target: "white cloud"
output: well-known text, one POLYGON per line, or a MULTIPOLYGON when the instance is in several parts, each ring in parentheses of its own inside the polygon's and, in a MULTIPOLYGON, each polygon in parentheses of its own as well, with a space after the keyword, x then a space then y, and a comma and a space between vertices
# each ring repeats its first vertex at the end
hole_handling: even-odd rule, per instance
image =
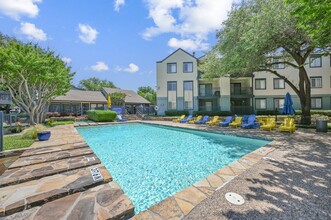
POLYGON ((120 10, 120 6, 121 6, 125 4, 125 0, 115 0, 114 6, 114 10, 118 12, 120 10))
POLYGON ((231 8, 232 0, 223 1, 219 0, 163 0, 146 0, 150 18, 153 19, 155 25, 146 29, 143 34, 143 38, 147 40, 164 33, 173 33, 179 35, 180 39, 171 38, 167 44, 172 47, 176 45, 183 45, 187 47, 187 49, 193 48, 197 50, 204 50, 209 46, 204 42, 208 39, 208 34, 214 32, 221 27, 221 23, 227 18, 227 13, 231 8))
POLYGON ((27 36, 28 39, 32 40, 36 40, 43 41, 47 40, 47 36, 45 32, 41 29, 39 29, 34 25, 36 24, 28 23, 21 23, 21 25, 20 29, 23 34, 27 36))
POLYGON ((71 63, 72 59, 68 57, 62 57, 62 61, 63 61, 68 64, 71 63))
POLYGON ((4 14, 16 20, 18 20, 23 16, 27 16, 33 18, 37 16, 39 12, 39 8, 38 8, 37 4, 42 2, 42 0, 0 0, 0 11, 4 14))
POLYGON ((100 72, 101 71, 105 71, 109 70, 109 69, 108 65, 101 61, 98 61, 96 64, 96 65, 91 66, 91 69, 94 71, 100 72))
POLYGON ((198 50, 206 50, 209 48, 209 44, 207 43, 201 42, 200 40, 184 39, 180 40, 175 38, 171 38, 168 42, 168 46, 174 48, 181 48, 185 50, 191 50, 189 51, 198 50))
POLYGON ((139 71, 139 67, 135 64, 134 63, 130 63, 128 67, 126 68, 122 68, 118 66, 114 69, 116 69, 116 71, 120 72, 124 72, 135 73, 139 71))
POLYGON ((80 30, 79 38, 84 42, 88 44, 94 44, 98 34, 97 30, 93 28, 89 25, 81 24, 79 24, 79 32, 80 30))

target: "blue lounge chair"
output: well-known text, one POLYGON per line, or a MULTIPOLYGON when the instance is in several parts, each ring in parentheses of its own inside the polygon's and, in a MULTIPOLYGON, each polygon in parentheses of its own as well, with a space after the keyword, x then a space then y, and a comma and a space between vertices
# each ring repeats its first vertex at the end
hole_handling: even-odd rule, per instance
POLYGON ((204 116, 202 120, 194 122, 197 124, 205 124, 208 120, 209 122, 209 116, 204 116))
POLYGON ((224 121, 220 122, 219 125, 223 127, 226 127, 230 125, 228 124, 230 124, 232 120, 232 116, 227 116, 224 121))
POLYGON ((250 115, 243 115, 242 122, 243 124, 247 124, 248 122, 248 118, 249 120, 250 115))
POLYGON ((182 123, 186 123, 188 122, 192 119, 192 115, 187 116, 189 117, 183 119, 178 122, 182 123))
POLYGON ((127 118, 122 117, 122 115, 117 115, 116 121, 120 121, 123 122, 127 121, 127 118))
POLYGON ((256 126, 255 122, 256 118, 256 116, 254 115, 250 115, 247 120, 247 123, 244 123, 240 126, 243 128, 255 128, 256 126))

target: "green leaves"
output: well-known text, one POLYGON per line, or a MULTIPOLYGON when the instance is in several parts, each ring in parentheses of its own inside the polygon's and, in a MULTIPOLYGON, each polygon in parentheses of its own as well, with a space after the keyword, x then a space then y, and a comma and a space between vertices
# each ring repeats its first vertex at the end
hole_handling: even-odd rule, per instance
POLYGON ((139 95, 143 97, 150 102, 151 102, 152 105, 155 105, 156 103, 156 91, 154 90, 149 86, 145 87, 139 87, 138 89, 138 93, 137 91, 138 95, 139 95))
POLYGON ((102 91, 100 90, 104 87, 111 88, 117 88, 113 83, 113 82, 106 80, 101 80, 95 77, 93 77, 85 80, 81 80, 79 83, 78 88, 85 90, 94 91, 102 91))

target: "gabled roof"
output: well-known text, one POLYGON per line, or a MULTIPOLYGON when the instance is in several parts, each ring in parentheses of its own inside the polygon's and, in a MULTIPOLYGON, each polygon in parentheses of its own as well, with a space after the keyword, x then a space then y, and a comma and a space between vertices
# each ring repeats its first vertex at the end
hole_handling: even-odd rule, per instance
POLYGON ((53 101, 61 101, 70 102, 68 101, 75 102, 100 102, 107 103, 107 101, 103 94, 99 91, 90 91, 71 89, 73 90, 68 91, 65 96, 60 96, 56 97, 53 101))
POLYGON ((126 104, 150 104, 150 102, 144 98, 139 95, 135 92, 131 90, 116 89, 112 88, 102 88, 103 92, 106 96, 106 94, 118 93, 122 93, 126 94, 125 101, 126 104))
POLYGON ((178 52, 179 51, 181 51, 192 57, 197 60, 198 60, 196 57, 184 50, 180 48, 178 49, 169 55, 161 61, 157 61, 157 63, 160 63, 164 61, 170 57, 174 54, 178 52))

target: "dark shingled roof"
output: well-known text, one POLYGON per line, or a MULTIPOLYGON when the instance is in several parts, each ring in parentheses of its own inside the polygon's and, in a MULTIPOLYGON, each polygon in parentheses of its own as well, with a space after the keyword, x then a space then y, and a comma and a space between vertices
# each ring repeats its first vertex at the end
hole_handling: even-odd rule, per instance
POLYGON ((135 92, 131 90, 116 89, 112 88, 103 88, 103 90, 104 94, 121 93, 122 93, 126 94, 125 101, 126 104, 131 104, 129 103, 136 104, 150 104, 150 102, 144 98, 139 95, 135 92))
POLYGON ((69 91, 68 91, 66 95, 57 97, 52 101, 63 101, 82 102, 98 102, 107 103, 107 100, 102 93, 103 92, 97 91, 91 91, 77 90, 73 89, 69 91))

